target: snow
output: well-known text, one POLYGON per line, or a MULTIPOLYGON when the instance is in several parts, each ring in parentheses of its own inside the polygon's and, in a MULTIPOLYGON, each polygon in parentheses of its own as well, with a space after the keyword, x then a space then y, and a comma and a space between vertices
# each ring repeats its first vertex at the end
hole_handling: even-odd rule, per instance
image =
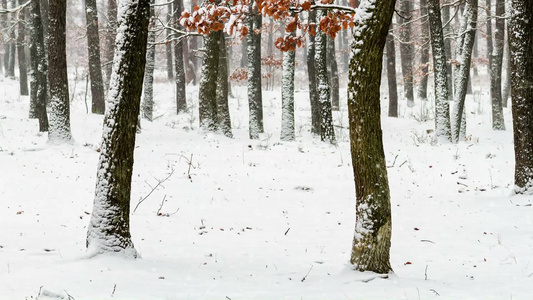
MULTIPOLYGON (((478 91, 466 101, 469 140, 455 145, 449 143, 432 145, 432 137, 425 131, 434 127, 433 120, 419 122, 413 117, 424 114, 425 104, 410 108, 400 101, 400 118, 386 118, 388 99, 383 99, 383 131, 391 194, 393 220, 392 231, 391 265, 395 273, 387 279, 376 278, 376 274, 355 272, 349 262, 355 219, 355 194, 347 131, 337 128, 337 146, 321 142, 309 134, 310 114, 306 91, 297 85, 295 99, 296 142, 279 142, 281 111, 280 91, 264 92, 265 132, 259 140, 248 140, 246 87, 234 86, 230 106, 235 139, 198 130, 197 106, 188 114, 176 115, 172 83, 156 83, 154 90, 156 120, 152 123, 144 120, 142 133, 137 136, 132 191, 132 208, 174 169, 174 174, 147 198, 131 216, 131 231, 136 250, 143 257, 135 260, 112 256, 86 257, 85 242, 93 201, 103 117, 85 113, 82 89, 72 103, 72 132, 76 144, 49 145, 45 134, 39 134, 37 120, 28 120, 29 99, 18 95, 18 82, 0 78, 0 164, 3 170, 0 176, 0 298, 7 299, 55 299, 148 299, 529 299, 531 294, 533 233, 531 195, 512 196, 514 164, 512 130, 497 132, 491 130, 489 89, 478 91)), ((341 110, 334 113, 334 124, 347 127, 346 92, 341 90, 341 110)), ((188 98, 197 101, 197 87, 188 86, 188 98)), ((507 128, 512 128, 509 108, 504 108, 507 128)))

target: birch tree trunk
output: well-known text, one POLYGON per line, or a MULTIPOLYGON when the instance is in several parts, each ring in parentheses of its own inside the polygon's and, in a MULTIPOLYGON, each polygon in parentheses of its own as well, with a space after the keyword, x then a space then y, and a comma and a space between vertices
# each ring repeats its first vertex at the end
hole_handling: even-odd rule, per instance
POLYGON ((518 194, 533 194, 533 77, 533 28, 533 2, 529 0, 511 0, 509 15, 509 35, 511 58, 511 93, 515 158, 515 176, 514 174, 515 186, 514 191, 518 194))
POLYGON ((91 111, 96 114, 105 114, 104 86, 102 76, 100 53, 100 44, 99 29, 98 14, 96 0, 85 0, 86 19, 87 29, 88 53, 89 72, 91 83, 92 106, 91 111))
POLYGON ((139 257, 131 239, 130 228, 130 207, 131 181, 134 159, 136 128, 139 114, 146 55, 150 0, 120 1, 118 28, 116 43, 116 52, 113 63, 112 73, 106 111, 103 128, 103 138, 98 166, 96 188, 93 209, 87 233, 87 246, 90 257, 108 253, 118 253, 126 257, 139 257))
POLYGON ((50 109, 49 116, 50 120, 48 140, 52 143, 60 143, 69 142, 72 140, 70 124, 70 109, 67 68, 66 51, 66 1, 62 0, 51 0, 49 3, 49 14, 50 18, 49 23, 50 28, 49 33, 49 49, 48 53, 49 67, 48 77, 49 79, 50 105, 50 109))
POLYGON ((351 262, 358 271, 370 271, 383 274, 392 271, 390 263, 390 252, 392 227, 390 195, 385 157, 383 147, 380 113, 380 88, 383 52, 394 9, 395 0, 362 0, 359 7, 361 14, 356 20, 353 31, 354 39, 352 46, 352 57, 350 65, 348 92, 348 101, 350 132, 350 142, 356 192, 356 223, 351 255, 351 262))

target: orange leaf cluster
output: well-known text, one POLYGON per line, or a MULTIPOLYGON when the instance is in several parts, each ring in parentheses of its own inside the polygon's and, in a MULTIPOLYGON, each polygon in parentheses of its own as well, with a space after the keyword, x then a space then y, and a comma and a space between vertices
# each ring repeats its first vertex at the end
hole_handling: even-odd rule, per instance
POLYGON ((272 67, 275 69, 280 69, 282 66, 282 59, 278 59, 273 56, 266 56, 261 58, 261 65, 263 66, 267 66, 272 67))
POLYGON ((343 12, 335 11, 337 12, 328 12, 328 14, 320 19, 319 24, 319 30, 324 32, 332 38, 335 38, 338 32, 344 29, 345 31, 348 27, 352 28, 354 25, 353 19, 354 15, 352 14, 347 14, 343 12))
POLYGON ((286 37, 281 37, 276 40, 275 45, 276 47, 282 51, 294 51, 297 47, 301 47, 303 45, 304 41, 303 37, 301 36, 284 36, 286 37))
POLYGON ((248 76, 247 70, 243 68, 238 68, 233 71, 233 73, 229 76, 229 80, 236 82, 247 80, 248 76))

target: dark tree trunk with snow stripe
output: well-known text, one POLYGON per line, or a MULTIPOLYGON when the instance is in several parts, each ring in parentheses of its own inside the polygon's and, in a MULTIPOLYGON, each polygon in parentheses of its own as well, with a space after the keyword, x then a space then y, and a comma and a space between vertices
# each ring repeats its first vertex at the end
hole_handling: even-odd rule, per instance
POLYGON ((100 48, 99 27, 96 0, 85 0, 86 6, 87 42, 88 40, 88 54, 89 72, 91 83, 91 91, 92 101, 91 112, 97 114, 104 114, 105 110, 104 90, 100 54, 100 48))

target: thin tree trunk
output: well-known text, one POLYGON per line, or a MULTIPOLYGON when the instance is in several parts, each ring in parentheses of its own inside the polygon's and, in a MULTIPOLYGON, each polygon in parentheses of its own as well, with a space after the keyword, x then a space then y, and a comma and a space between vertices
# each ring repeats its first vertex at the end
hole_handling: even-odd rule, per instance
MULTIPOLYGON (((6 58, 6 45, 7 45, 5 37, 1 33, 0 35, 0 47, 3 51, 3 53, 0 57, 0 74, 5 74, 5 71, 7 71, 6 58)), ((2 30, 7 27, 7 18, 7 14, 0 14, 0 30, 2 30)), ((0 0, 0 9, 7 9, 7 0, 0 0)))
MULTIPOLYGON (((295 62, 295 51, 288 51, 283 53, 282 78, 282 88, 281 92, 282 102, 282 109, 281 130, 280 139, 283 141, 295 141, 294 102, 294 84, 295 62)), ((285 34, 288 36, 295 36, 295 31, 285 34)))
MULTIPOLYGON (((331 95, 327 70, 327 55, 326 51, 327 43, 327 37, 324 32, 317 30, 315 38, 315 64, 317 81, 318 103, 320 114, 320 132, 321 140, 334 144, 336 143, 335 132, 333 126, 331 101, 330 99, 331 95)), ((318 10, 317 15, 318 20, 326 14, 323 10, 318 10)))
POLYGON ((401 42, 400 47, 401 61, 401 65, 404 84, 404 96, 407 101, 407 105, 411 108, 414 104, 413 83, 413 46, 411 42, 411 26, 406 17, 410 15, 412 11, 411 0, 399 0, 402 17, 399 17, 400 35, 401 42))
MULTIPOLYGON (((178 114, 187 110, 186 91, 185 64, 184 62, 183 47, 183 43, 186 42, 182 39, 180 39, 174 43, 175 76, 176 90, 176 113, 178 114)), ((176 25, 183 10, 183 0, 174 0, 173 2, 174 14, 173 14, 176 25)), ((176 34, 177 38, 180 38, 181 34, 176 34)), ((179 30, 182 26, 177 25, 179 30)))
POLYGON ((423 100, 427 100, 427 93, 429 74, 429 24, 427 15, 428 13, 428 0, 420 0, 420 15, 422 16, 421 21, 421 55, 420 59, 421 71, 421 75, 420 84, 418 88, 418 97, 423 100))
MULTIPOLYGON (((167 78, 170 82, 174 80, 173 63, 172 44, 171 42, 167 42, 165 46, 166 48, 167 71, 167 78)), ((172 4, 170 1, 167 5, 167 18, 166 20, 169 25, 170 26, 172 18, 172 4)), ((167 36, 173 35, 172 34, 172 30, 168 28, 166 32, 167 36)))
POLYGON ((118 22, 117 54, 114 60, 113 73, 108 96, 108 107, 104 118, 103 137, 98 167, 96 189, 93 210, 87 233, 87 246, 90 257, 106 253, 119 253, 124 256, 134 258, 138 256, 131 239, 130 228, 130 212, 131 180, 133 168, 136 128, 140 107, 140 101, 145 64, 150 4, 149 0, 140 0, 136 1, 120 1, 122 15, 118 22))
MULTIPOLYGON (((314 35, 309 35, 307 41, 308 39, 307 60, 307 67, 309 86, 309 95, 311 111, 311 132, 315 134, 320 134, 320 115, 318 95, 317 87, 317 83, 315 63, 315 54, 316 44, 314 35)), ((309 11, 309 22, 312 23, 316 22, 316 11, 309 11)))
MULTIPOLYGON (((8 77, 15 78, 15 68, 16 46, 16 32, 15 34, 16 22, 15 15, 10 14, 9 19, 9 26, 7 29, 6 33, 8 37, 9 41, 6 45, 8 49, 7 62, 7 67, 6 76, 8 77)), ((16 5, 15 0, 9 0, 8 3, 10 8, 14 8, 16 5)))
POLYGON ((155 29, 156 21, 155 10, 152 4, 155 4, 155 0, 150 0, 151 5, 150 12, 150 17, 149 30, 147 39, 146 62, 144 78, 143 83, 143 90, 144 92, 142 106, 142 111, 143 117, 149 121, 153 121, 153 108, 154 104, 153 93, 154 72, 155 62, 155 46, 156 34, 155 29))
MULTIPOLYGON (((388 84, 389 100, 389 104, 388 117, 398 117, 398 95, 397 91, 396 70, 396 58, 394 37, 388 33, 386 44, 386 50, 387 74, 388 84)), ((393 31, 394 26, 391 21, 391 26, 390 31, 393 31)))
POLYGON ((49 33, 49 74, 50 112, 49 141, 53 143, 57 143, 68 142, 72 139, 70 125, 70 113, 68 83, 66 51, 66 1, 60 0, 51 0, 49 4, 49 14, 50 18, 49 23, 50 28, 49 33))
POLYGON ((467 90, 467 85, 470 75, 471 58, 476 31, 477 17, 477 12, 478 0, 468 0, 464 14, 464 23, 459 31, 464 33, 460 35, 457 42, 456 57, 457 62, 454 74, 455 83, 454 85, 455 89, 454 94, 455 102, 454 111, 452 116, 453 120, 452 140, 456 143, 458 142, 460 138, 461 128, 465 129, 466 119, 464 109, 465 101, 467 90))
POLYGON ((447 67, 446 46, 444 40, 444 33, 441 20, 439 0, 428 0, 428 18, 431 35, 431 43, 433 59, 434 73, 435 112, 435 135, 439 141, 451 141, 451 132, 449 110, 449 104, 450 94, 449 87, 447 83, 447 67))
POLYGON ((503 107, 508 107, 508 100, 510 96, 511 86, 511 84, 510 79, 511 81, 510 62, 511 58, 510 55, 509 42, 508 25, 506 25, 506 31, 505 29, 506 35, 505 33, 506 37, 504 44, 504 58, 503 65, 504 75, 505 75, 502 79, 503 81, 502 86, 502 101, 503 107))
POLYGON ((330 81, 331 91, 331 95, 332 109, 338 111, 340 102, 339 97, 339 90, 340 86, 339 81, 339 75, 336 56, 335 40, 327 36, 327 57, 328 73, 328 77, 330 81))
POLYGON ((492 126, 494 130, 505 130, 505 125, 503 112, 502 93, 502 74, 503 54, 504 42, 505 20, 505 2, 502 0, 496 0, 496 18, 493 48, 491 63, 490 70, 491 68, 491 89, 492 115, 492 126))
POLYGON ((88 55, 89 73, 91 81, 91 91, 92 103, 91 112, 97 114, 104 114, 105 110, 104 89, 104 85, 102 77, 101 61, 100 56, 100 47, 99 26, 96 0, 85 0, 87 32, 88 50, 88 55))
MULTIPOLYGON (((450 95, 453 95, 453 70, 451 62, 452 58, 451 36, 449 37, 452 32, 451 28, 450 15, 450 7, 451 6, 447 5, 442 8, 442 16, 443 32, 445 39, 444 38, 445 48, 445 53, 447 61, 445 62, 447 70, 446 72, 447 76, 447 84, 450 95), (446 26, 444 25, 449 24, 446 26)), ((449 0, 443 0, 443 4, 449 4, 449 0)))
POLYGON ((108 18, 107 29, 105 35, 105 44, 104 59, 104 70, 106 78, 105 83, 105 89, 108 90, 111 77, 112 67, 114 57, 115 47, 115 40, 117 28, 117 0, 107 0, 107 20, 108 18))
MULTIPOLYGON (((25 32, 26 28, 25 19, 25 15, 23 9, 17 13, 18 17, 17 32, 17 50, 18 56, 19 76, 19 80, 20 94, 25 96, 29 95, 28 87, 27 68, 27 64, 25 48, 25 32)), ((18 3, 20 5, 24 4, 24 0, 19 0, 18 3)))
POLYGON ((40 1, 33 1, 30 5, 31 15, 30 13, 31 24, 30 47, 31 70, 30 77, 30 85, 31 89, 30 100, 30 118, 38 117, 39 123, 39 132, 47 132, 49 126, 46 106, 48 101, 48 89, 47 74, 48 68, 45 50, 43 34, 43 28, 41 18, 40 1))
POLYGON ((395 0, 362 0, 359 8, 363 13, 356 20, 354 28, 354 41, 352 45, 353 56, 350 63, 348 94, 348 104, 350 131, 350 142, 356 193, 356 223, 350 261, 354 265, 356 270, 380 273, 388 273, 392 270, 390 262, 390 252, 392 227, 390 194, 382 139, 380 101, 380 89, 383 51, 394 10, 395 0))
POLYGON ((229 107, 229 84, 228 79, 229 75, 228 66, 228 54, 225 34, 222 32, 218 32, 218 44, 219 52, 218 69, 216 91, 217 118, 218 128, 225 136, 231 138, 233 137, 229 107))

